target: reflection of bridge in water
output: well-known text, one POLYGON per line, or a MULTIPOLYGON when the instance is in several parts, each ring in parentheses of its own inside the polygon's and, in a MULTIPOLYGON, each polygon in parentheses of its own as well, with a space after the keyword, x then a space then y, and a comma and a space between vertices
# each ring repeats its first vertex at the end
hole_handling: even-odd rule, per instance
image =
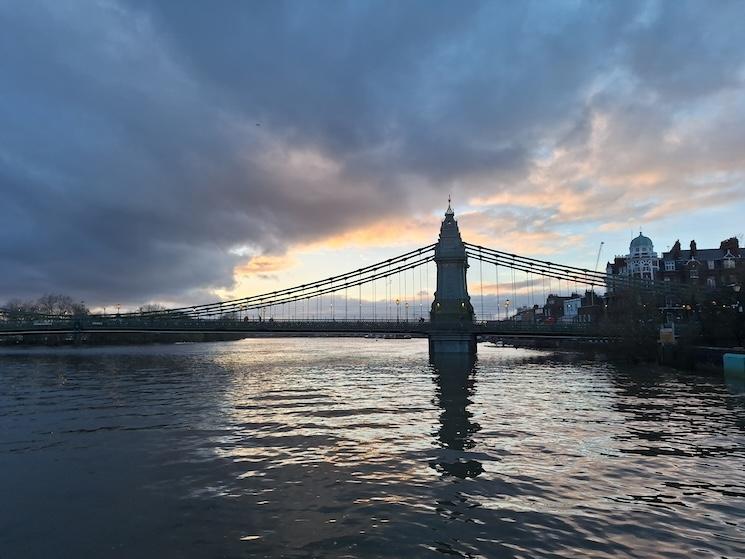
MULTIPOLYGON (((68 316, 30 315, 7 309, 0 311, 0 335, 35 335, 100 333, 104 334, 151 333, 194 333, 318 335, 353 334, 427 336, 432 354, 475 352, 477 336, 606 338, 594 323, 570 323, 546 324, 508 319, 510 300, 505 300, 504 320, 500 315, 499 277, 511 277, 514 294, 516 272, 525 276, 524 286, 532 286, 536 281, 565 283, 585 286, 589 289, 607 285, 605 273, 543 261, 470 244, 463 241, 452 209, 448 206, 437 243, 354 271, 314 282, 272 292, 228 301, 148 312, 68 316), (486 317, 483 306, 483 265, 493 266, 497 296, 496 314, 486 317), (481 311, 477 316, 468 291, 467 274, 469 259, 478 261, 481 275, 481 311), (433 262, 436 269, 436 287, 431 304, 422 279, 433 262), (371 296, 363 298, 363 288, 371 296), (398 291, 392 283, 398 279, 398 291), (424 313, 425 302, 430 311, 424 313)), ((613 277, 613 289, 632 288, 643 291, 670 290, 670 285, 622 277, 613 277)))
POLYGON ((449 475, 461 478, 475 477, 483 472, 483 465, 475 459, 461 459, 461 453, 474 447, 473 435, 481 429, 480 425, 472 420, 474 413, 468 409, 475 392, 475 358, 468 354, 434 355, 430 361, 434 371, 434 375, 436 402, 441 410, 437 440, 442 448, 455 453, 451 460, 444 456, 432 466, 449 475))

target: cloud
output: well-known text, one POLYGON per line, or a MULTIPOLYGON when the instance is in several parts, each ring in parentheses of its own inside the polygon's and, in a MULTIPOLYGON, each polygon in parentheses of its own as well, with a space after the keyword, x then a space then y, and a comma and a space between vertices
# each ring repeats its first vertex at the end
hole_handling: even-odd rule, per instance
POLYGON ((528 252, 553 253, 583 240, 583 225, 609 230, 637 219, 658 219, 692 210, 680 202, 681 190, 691 191, 698 208, 712 207, 743 194, 742 130, 745 119, 743 88, 745 46, 739 22, 745 19, 745 5, 725 1, 714 10, 697 2, 467 3, 432 2, 378 3, 272 2, 204 7, 202 2, 107 1, 84 5, 40 0, 0 7, 0 64, 5 78, 0 83, 0 224, 0 299, 55 290, 100 303, 164 300, 202 301, 231 290, 245 271, 272 278, 287 261, 302 247, 426 244, 435 240, 437 219, 449 191, 470 205, 457 216, 470 241, 528 252))
POLYGON ((284 270, 296 264, 294 259, 284 256, 274 256, 260 255, 250 259, 249 261, 236 267, 234 272, 240 276, 246 276, 257 275, 265 278, 268 273, 284 270))

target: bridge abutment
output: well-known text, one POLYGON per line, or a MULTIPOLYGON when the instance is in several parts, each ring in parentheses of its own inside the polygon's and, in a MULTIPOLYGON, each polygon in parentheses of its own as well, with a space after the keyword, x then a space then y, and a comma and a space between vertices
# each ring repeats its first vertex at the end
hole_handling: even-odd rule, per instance
POLYGON ((429 334, 428 338, 429 342, 429 353, 432 358, 441 356, 464 355, 468 356, 475 355, 477 350, 476 336, 470 333, 456 332, 439 332, 429 334))

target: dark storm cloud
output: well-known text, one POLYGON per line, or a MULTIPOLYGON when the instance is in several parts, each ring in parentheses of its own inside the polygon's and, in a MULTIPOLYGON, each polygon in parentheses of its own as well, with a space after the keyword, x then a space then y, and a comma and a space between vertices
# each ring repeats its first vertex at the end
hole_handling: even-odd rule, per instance
POLYGON ((724 86, 734 86, 741 82, 744 42, 741 35, 737 38, 736 21, 740 21, 745 13, 742 2, 735 0, 723 0, 702 11, 705 7, 700 2, 650 3, 647 8, 647 24, 638 26, 631 33, 628 44, 629 60, 634 73, 647 84, 670 100, 681 98, 685 99, 719 90, 724 86))
POLYGON ((233 249, 280 253, 291 243, 319 240, 389 215, 390 219, 436 207, 450 188, 472 194, 485 177, 500 190, 527 177, 545 146, 586 143, 593 104, 618 106, 620 93, 603 87, 603 78, 621 73, 634 96, 648 91, 679 103, 736 84, 744 56, 739 24, 745 14, 743 3, 724 3, 712 14, 701 3, 591 2, 585 3, 337 2, 130 2, 70 3, 51 0, 0 5, 0 97, 0 223, 0 299, 55 290, 100 302, 201 298, 204 290, 231 285, 233 267, 246 260, 233 249))

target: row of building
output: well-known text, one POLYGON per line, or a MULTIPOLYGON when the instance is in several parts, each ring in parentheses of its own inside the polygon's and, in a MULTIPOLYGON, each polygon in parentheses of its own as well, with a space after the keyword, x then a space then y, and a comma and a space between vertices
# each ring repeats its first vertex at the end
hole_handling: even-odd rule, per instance
POLYGON ((683 251, 679 239, 668 252, 663 252, 660 258, 655 251, 652 240, 641 233, 632 240, 629 249, 629 255, 615 257, 614 261, 607 264, 606 273, 609 279, 608 285, 611 290, 613 276, 635 277, 643 279, 691 284, 708 288, 726 287, 740 281, 745 265, 738 239, 735 236, 722 241, 718 249, 698 249, 695 240, 690 241, 689 249, 683 251))
MULTIPOLYGON (((675 282, 699 287, 704 290, 741 285, 745 279, 745 259, 737 237, 726 238, 717 249, 699 249, 695 241, 691 241, 687 250, 683 250, 679 241, 675 242, 671 249, 660 256, 655 252, 652 240, 641 233, 631 241, 628 255, 615 257, 606 267, 606 291, 604 295, 589 291, 583 294, 575 293, 565 296, 554 294, 548 295, 545 305, 519 309, 512 320, 550 323, 561 322, 588 322, 595 321, 605 314, 608 305, 618 293, 614 293, 614 286, 624 282, 614 282, 613 278, 630 277, 652 281, 675 282)), ((675 306, 669 301, 665 301, 664 307, 675 306)))
POLYGON ((604 313, 605 305, 605 300, 603 296, 593 291, 587 291, 583 294, 575 292, 568 295, 549 294, 543 306, 537 305, 517 309, 516 314, 510 319, 521 321, 537 322, 551 324, 567 322, 594 322, 604 313))

